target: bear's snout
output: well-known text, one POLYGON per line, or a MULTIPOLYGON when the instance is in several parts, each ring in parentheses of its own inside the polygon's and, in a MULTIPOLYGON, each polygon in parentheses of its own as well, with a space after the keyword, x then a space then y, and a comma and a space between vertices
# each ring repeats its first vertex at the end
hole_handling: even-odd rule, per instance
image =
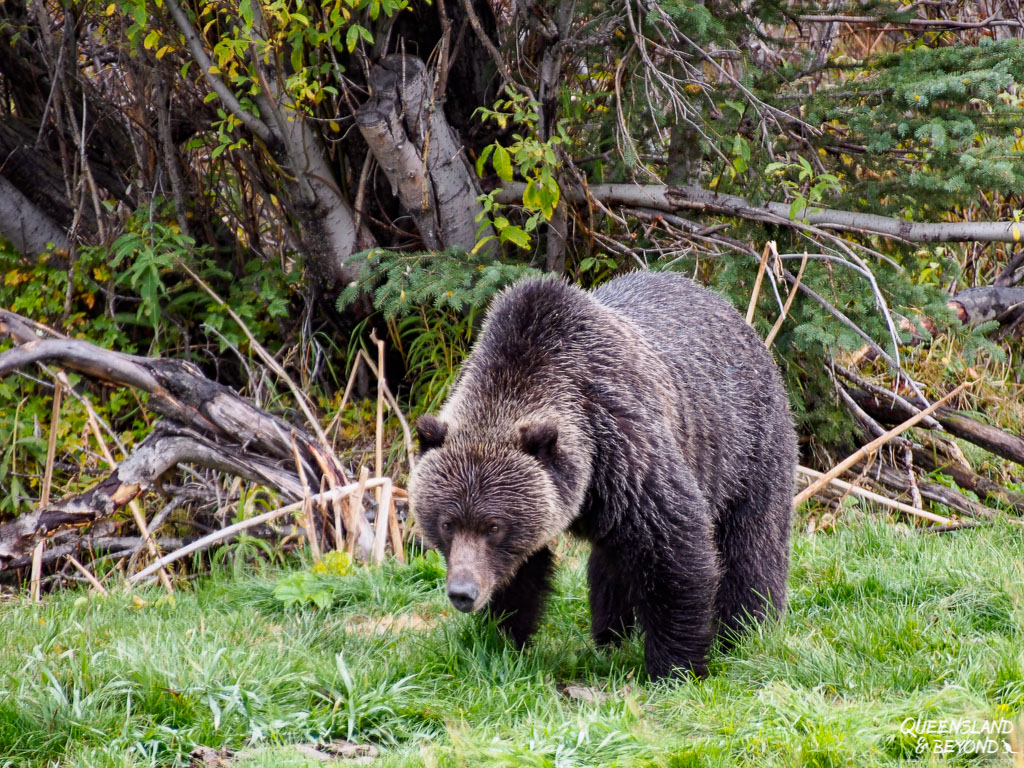
POLYGON ((481 537, 463 532, 456 532, 446 557, 448 566, 447 593, 452 605, 462 612, 473 612, 483 607, 490 597, 494 587, 493 567, 490 560, 486 543, 481 537))
POLYGON ((463 612, 472 612, 479 596, 479 588, 475 580, 464 577, 450 580, 448 586, 448 596, 454 607, 463 612))

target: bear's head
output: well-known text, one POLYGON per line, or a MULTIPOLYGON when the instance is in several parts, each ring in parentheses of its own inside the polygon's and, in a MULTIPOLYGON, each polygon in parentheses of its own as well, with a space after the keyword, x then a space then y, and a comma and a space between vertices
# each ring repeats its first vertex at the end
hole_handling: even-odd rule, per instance
POLYGON ((443 553, 448 564, 447 591, 452 604, 462 612, 476 611, 488 603, 493 594, 511 580, 522 563, 567 528, 579 510, 589 470, 572 449, 571 429, 561 436, 559 422, 551 417, 518 422, 507 429, 481 435, 480 429, 462 428, 429 415, 416 421, 420 439, 420 457, 409 485, 411 503, 426 540, 443 553))

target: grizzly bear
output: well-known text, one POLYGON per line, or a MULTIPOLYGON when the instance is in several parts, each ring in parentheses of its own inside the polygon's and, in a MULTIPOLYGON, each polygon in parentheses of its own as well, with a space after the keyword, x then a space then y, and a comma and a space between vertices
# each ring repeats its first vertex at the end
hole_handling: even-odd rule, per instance
POLYGON ((708 649, 718 633, 727 646, 747 621, 781 613, 785 604, 790 524, 797 446, 786 393, 772 357, 759 337, 724 300, 677 273, 634 272, 588 293, 559 279, 524 279, 494 299, 479 336, 440 415, 418 419, 421 456, 410 483, 410 500, 424 535, 447 558, 447 593, 455 608, 468 612, 487 607, 514 642, 522 647, 536 630, 553 571, 552 541, 566 530, 591 543, 588 571, 593 639, 600 645, 616 642, 637 625, 644 633, 646 669, 653 679, 676 673, 706 674, 708 649))

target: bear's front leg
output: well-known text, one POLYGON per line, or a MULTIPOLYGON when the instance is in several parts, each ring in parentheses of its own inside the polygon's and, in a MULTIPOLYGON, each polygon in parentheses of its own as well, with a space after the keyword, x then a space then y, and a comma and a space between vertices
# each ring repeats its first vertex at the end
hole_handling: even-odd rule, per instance
POLYGON ((488 605, 488 612, 499 619, 498 626, 518 648, 524 647, 537 629, 546 598, 551 589, 551 578, 554 568, 554 556, 549 548, 544 547, 533 554, 525 561, 507 584, 495 591, 488 605))
POLYGON ((598 646, 620 643, 635 625, 635 614, 629 586, 630 579, 619 571, 615 558, 602 545, 594 543, 588 565, 588 577, 590 592, 591 626, 592 637, 598 646))
POLYGON ((648 673, 655 680, 677 673, 691 671, 700 678, 707 673, 707 654, 714 637, 714 601, 721 573, 711 533, 704 525, 694 524, 659 532, 666 540, 654 542, 653 552, 635 553, 632 558, 641 574, 642 594, 637 603, 637 617, 645 634, 645 660, 648 673))

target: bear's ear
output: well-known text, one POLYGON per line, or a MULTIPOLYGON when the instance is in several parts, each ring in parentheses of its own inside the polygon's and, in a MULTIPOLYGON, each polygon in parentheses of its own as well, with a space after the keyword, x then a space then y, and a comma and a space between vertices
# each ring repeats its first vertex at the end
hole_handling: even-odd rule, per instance
POLYGON ((431 415, 423 415, 417 419, 416 424, 419 437, 420 455, 432 449, 440 447, 443 443, 448 431, 448 425, 439 419, 431 415))
POLYGON ((526 453, 533 456, 545 464, 549 463, 554 457, 558 435, 558 429, 556 424, 552 422, 537 422, 520 425, 520 437, 522 448, 526 453))

